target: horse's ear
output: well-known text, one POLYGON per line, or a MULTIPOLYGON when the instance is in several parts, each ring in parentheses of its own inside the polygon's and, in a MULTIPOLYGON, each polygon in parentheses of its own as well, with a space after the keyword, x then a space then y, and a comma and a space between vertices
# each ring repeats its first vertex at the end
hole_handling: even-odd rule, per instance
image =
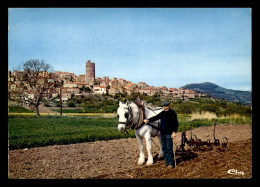
POLYGON ((121 108, 122 103, 120 100, 119 105, 121 108))
POLYGON ((126 104, 129 105, 129 101, 127 100, 126 104))
POLYGON ((143 104, 139 96, 136 98, 135 104, 140 107, 144 106, 143 105, 143 104))

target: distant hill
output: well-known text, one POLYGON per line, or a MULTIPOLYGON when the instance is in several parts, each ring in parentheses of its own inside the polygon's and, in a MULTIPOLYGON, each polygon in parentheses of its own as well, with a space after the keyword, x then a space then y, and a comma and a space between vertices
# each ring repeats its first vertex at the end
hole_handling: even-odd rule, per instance
POLYGON ((186 89, 195 90, 193 91, 204 93, 202 94, 207 94, 217 99, 224 99, 229 101, 238 102, 249 105, 251 105, 251 92, 247 91, 243 91, 228 89, 224 88, 212 83, 208 82, 203 82, 205 83, 198 83, 188 84, 182 87, 182 88, 186 89))

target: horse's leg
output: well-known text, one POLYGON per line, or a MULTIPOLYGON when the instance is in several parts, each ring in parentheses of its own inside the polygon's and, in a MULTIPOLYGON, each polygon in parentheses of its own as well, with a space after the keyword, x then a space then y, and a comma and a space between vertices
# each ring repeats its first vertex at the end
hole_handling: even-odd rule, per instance
POLYGON ((140 154, 138 161, 138 165, 143 165, 145 162, 144 145, 143 147, 143 138, 138 135, 137 134, 136 132, 136 137, 138 141, 138 143, 140 154))
POLYGON ((163 158, 162 144, 161 141, 161 135, 158 134, 157 137, 160 144, 160 151, 158 157, 159 159, 163 158))
POLYGON ((153 163, 152 149, 151 140, 151 134, 148 130, 148 132, 146 132, 145 137, 146 143, 146 147, 148 155, 148 160, 146 164, 148 165, 152 165, 153 163))

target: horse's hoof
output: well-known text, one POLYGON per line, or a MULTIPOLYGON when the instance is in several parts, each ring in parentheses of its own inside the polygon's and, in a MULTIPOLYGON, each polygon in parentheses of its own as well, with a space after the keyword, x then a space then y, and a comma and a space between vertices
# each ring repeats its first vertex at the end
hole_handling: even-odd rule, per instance
POLYGON ((141 165, 145 164, 143 163, 145 162, 139 162, 136 164, 141 165))
POLYGON ((149 166, 153 164, 153 161, 147 161, 146 165, 149 166))
POLYGON ((145 160, 139 160, 138 163, 138 165, 143 165, 145 162, 145 160))

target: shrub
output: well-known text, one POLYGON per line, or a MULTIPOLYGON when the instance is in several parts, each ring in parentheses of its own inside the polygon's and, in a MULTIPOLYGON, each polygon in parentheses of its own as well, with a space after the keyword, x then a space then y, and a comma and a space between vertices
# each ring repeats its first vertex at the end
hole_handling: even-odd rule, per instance
POLYGON ((45 107, 49 107, 50 106, 48 102, 45 101, 43 104, 45 107))
POLYGON ((67 105, 70 107, 75 107, 75 105, 73 101, 71 100, 69 101, 68 101, 67 105))

